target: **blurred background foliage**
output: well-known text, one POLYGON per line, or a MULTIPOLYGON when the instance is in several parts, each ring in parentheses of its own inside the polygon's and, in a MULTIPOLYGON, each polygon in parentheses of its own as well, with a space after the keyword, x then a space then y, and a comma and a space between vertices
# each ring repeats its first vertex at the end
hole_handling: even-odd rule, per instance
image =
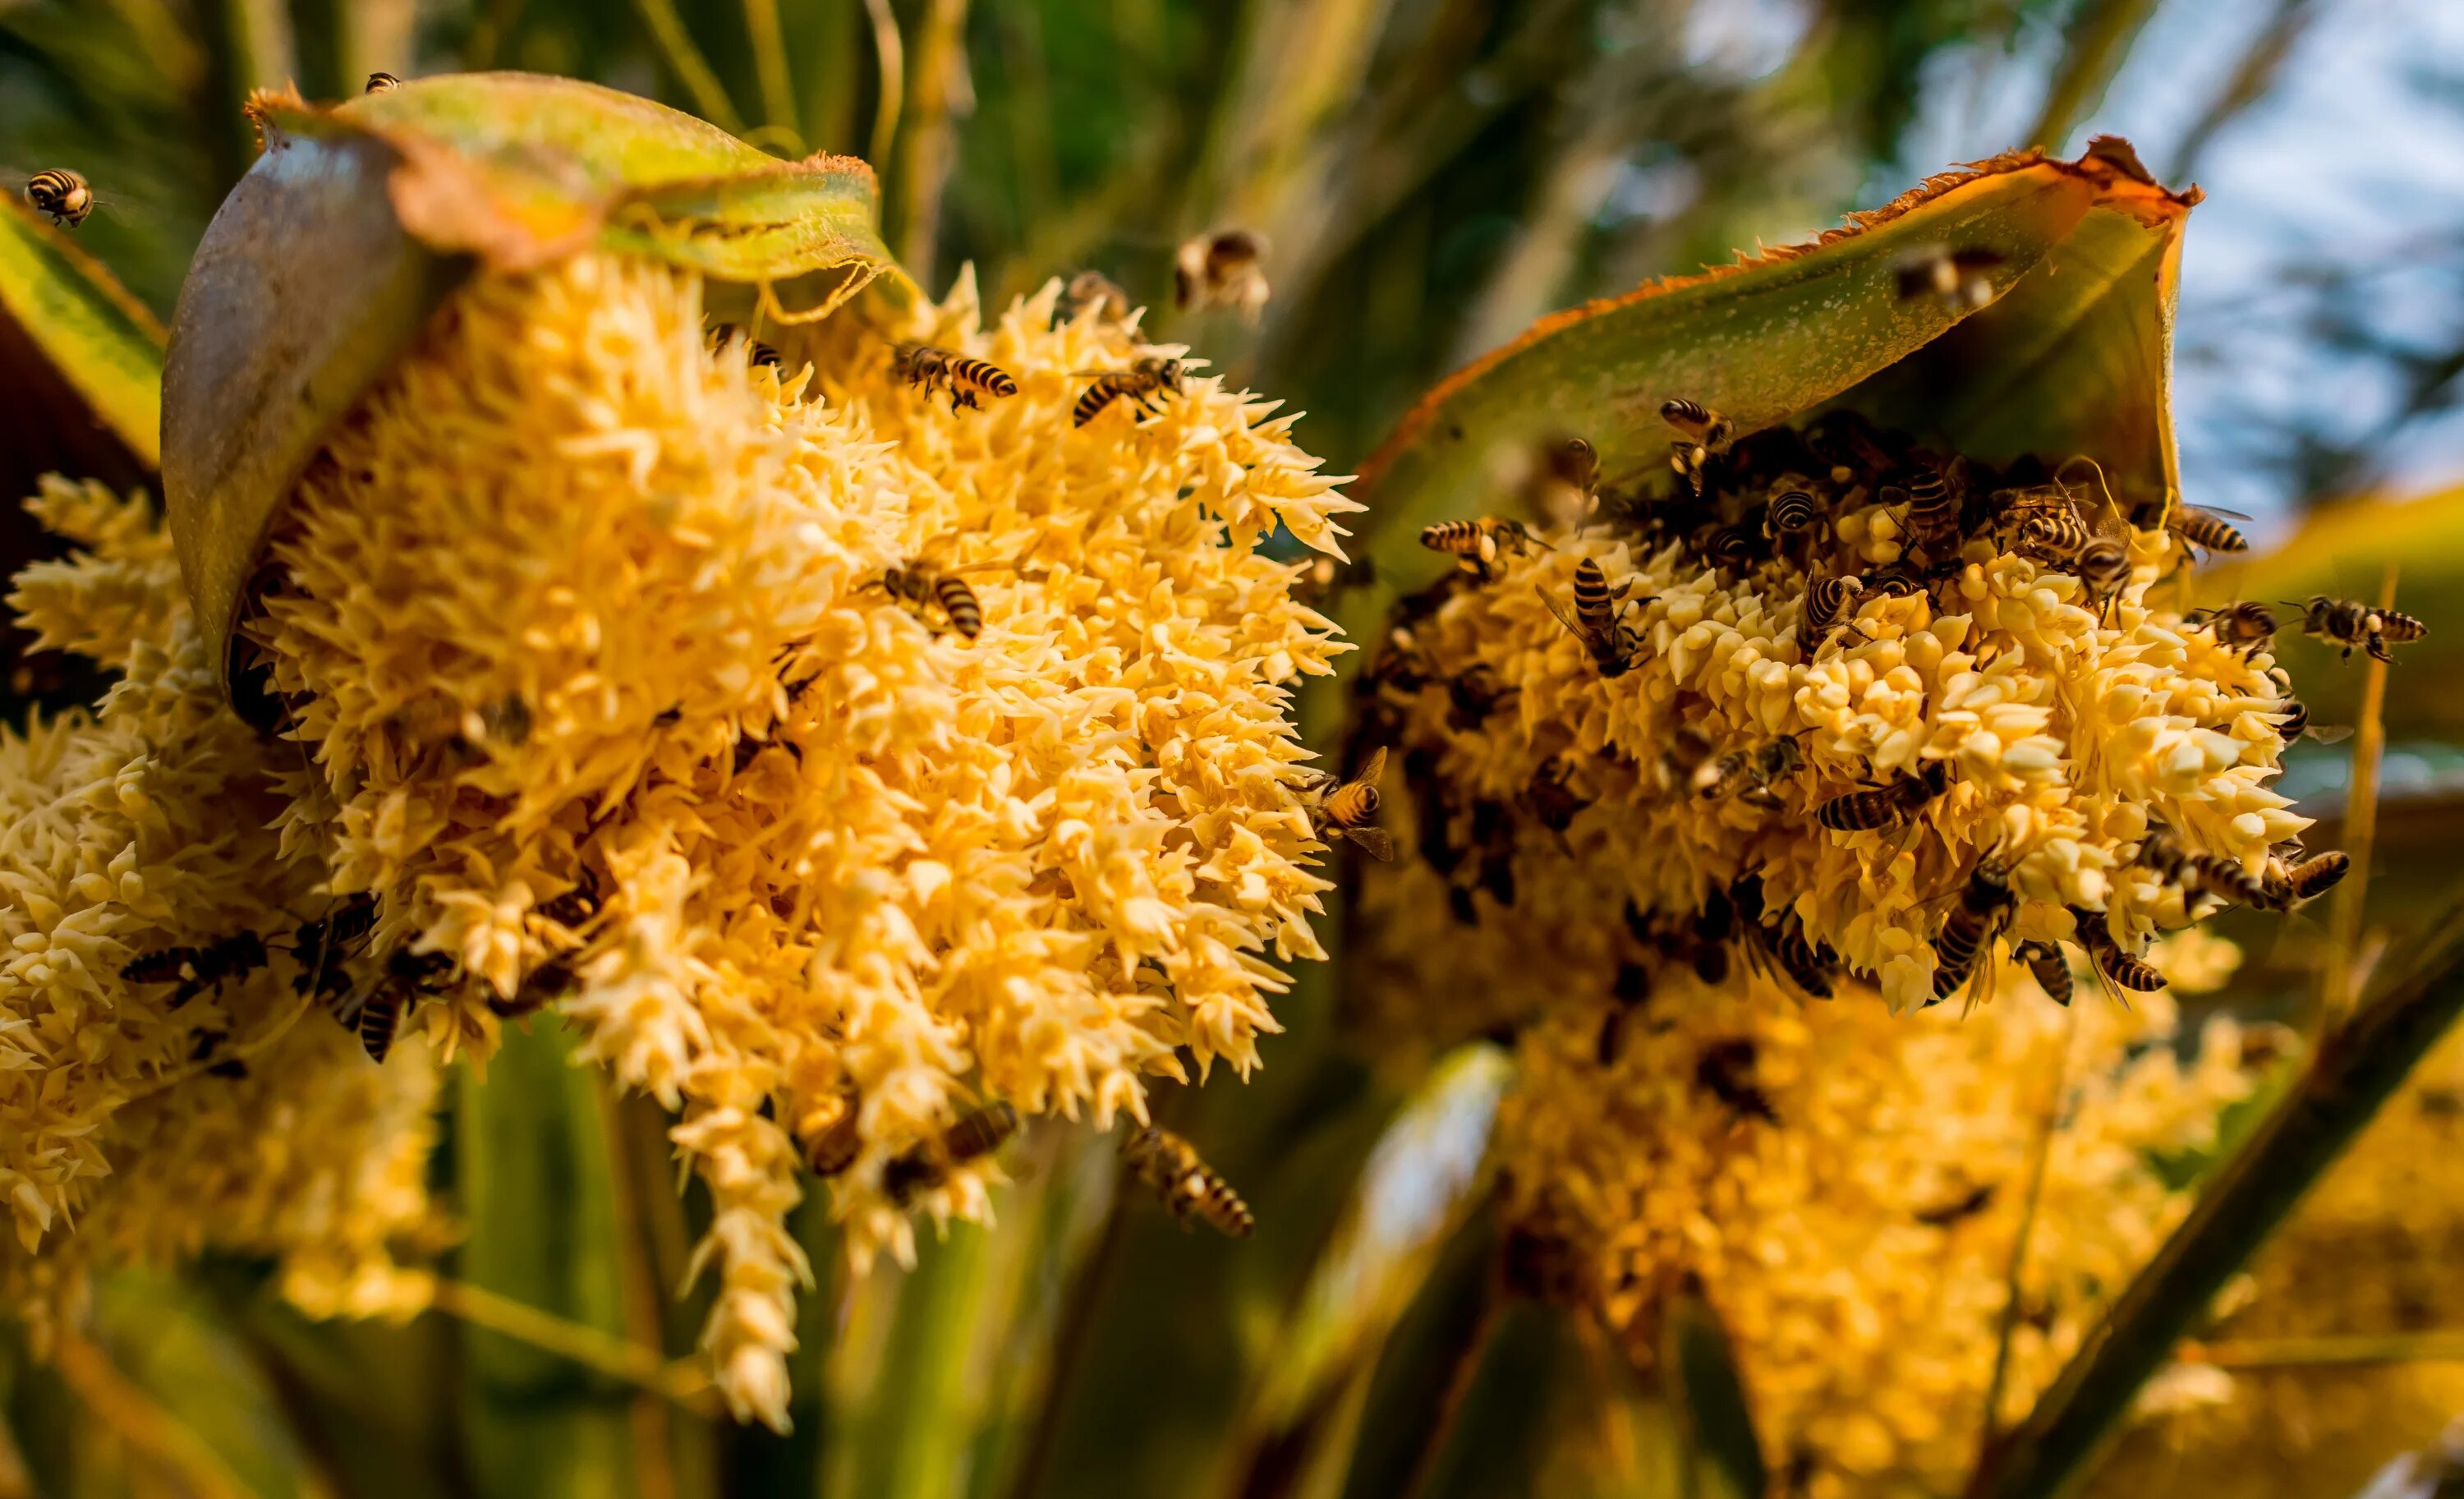
MULTIPOLYGON (((595 78, 701 113, 781 153, 852 152, 881 167, 887 236, 918 277, 937 286, 971 261, 995 298, 1092 267, 1154 308, 1149 326, 1310 412, 1302 440, 1348 470, 1431 381, 1555 307, 1811 233, 1947 164, 2027 143, 2074 151, 2091 131, 2125 133, 2164 178, 2208 187, 2186 251, 2177 395, 2188 498, 2249 511, 2263 543, 2320 511, 2331 541, 2250 582, 2374 593, 2386 557, 2407 559, 2405 600, 2454 650, 2464 510, 2444 496, 2384 511, 2367 496, 2437 490, 2464 470, 2464 12, 2434 0, 0 0, 0 174, 77 166, 105 203, 79 238, 166 318, 192 245, 254 150, 237 104, 256 85, 345 96, 367 75, 513 67, 595 78), (1237 223, 1267 235, 1273 298, 1260 325, 1170 308, 1172 251, 1189 234, 1237 223)), ((455 1093, 438 1182, 468 1222, 445 1310, 407 1327, 309 1324, 274 1301, 247 1263, 107 1284, 89 1335, 47 1367, 0 1350, 0 1494, 601 1495, 1372 1495, 1411 1483, 1429 1385, 1482 1308, 1485 1224, 1470 1205, 1504 1058, 1478 1046, 1430 1068, 1346 1047, 1329 972, 1307 972, 1258 1079, 1166 1098, 1161 1109, 1247 1191, 1261 1227, 1247 1245, 1179 1233, 1156 1211, 1115 1211, 1109 1142, 1062 1129, 1030 1136, 998 1232, 928 1243, 918 1268, 845 1285, 823 1205, 807 1203, 801 1231, 824 1284, 805 1301, 792 1437, 725 1423, 686 1359, 701 1309, 675 1296, 707 1209, 676 1192, 655 1108, 600 1091, 547 1026, 508 1044, 492 1088, 455 1093)), ((1510 1315, 1421 1494, 1697 1492, 1668 1421, 1569 1330, 1510 1315)), ((2421 654, 2399 670, 2371 925, 2399 932, 2438 890, 2459 825, 2464 657, 2421 654)), ((2261 943, 2237 1004, 2307 988, 2316 939, 2261 943)), ((2288 781, 2340 834, 2347 754, 2315 749, 2288 781)), ((2322 722, 2355 710, 2322 693, 2322 722)))

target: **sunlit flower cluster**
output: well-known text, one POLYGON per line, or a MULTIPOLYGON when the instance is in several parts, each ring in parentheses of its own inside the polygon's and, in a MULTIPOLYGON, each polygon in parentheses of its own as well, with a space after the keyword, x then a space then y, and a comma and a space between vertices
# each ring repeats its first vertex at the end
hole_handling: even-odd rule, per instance
POLYGON ((1975 1458, 2008 1308, 2010 1355, 1997 1403, 2004 1422, 2019 1417, 2189 1203, 2159 1169, 2212 1147, 2219 1112, 2251 1091, 2259 1060, 2282 1053, 2282 1039, 2211 1022, 2189 1061, 2176 1054, 2172 1001, 2160 993, 2126 1010, 2097 1003, 2056 1008, 2020 977, 1997 1014, 1962 1021, 1951 1006, 1896 1018, 1867 992, 1803 1006, 1758 981, 1712 989, 1686 976, 1629 1008, 1608 1000, 1569 1006, 1522 1034, 1517 1083, 1502 1108, 1497 1152, 1538 1289, 1596 1314, 1643 1364, 1655 1361, 1670 1297, 1693 1287, 1727 1329, 1772 1472, 1789 1474, 1790 1491, 1829 1498, 1956 1490, 1975 1458), (2040 1158, 2043 1173, 2014 1309, 2010 1293, 2012 1258, 2040 1158))
POLYGON ((882 1246, 912 1255, 911 1212, 987 1221, 996 1157, 940 1148, 953 1121, 994 1100, 1029 1113, 1145 1116, 1145 1077, 1256 1064, 1285 960, 1318 957, 1310 773, 1287 714, 1292 687, 1343 649, 1257 543, 1279 523, 1306 545, 1332 552, 1347 502, 1287 437, 1291 420, 1193 369, 1147 413, 1126 398, 1073 425, 1085 370, 1125 369, 1153 351, 1097 307, 1053 327, 1057 285, 980 327, 971 281, 897 328, 771 332, 785 361, 758 361, 746 337, 710 331, 698 280, 647 264, 589 255, 529 277, 482 280, 459 296, 331 441, 297 489, 246 629, 321 774, 291 809, 285 835, 330 851, 338 888, 381 897, 367 965, 404 949, 450 957, 452 972, 405 1023, 442 1051, 486 1052, 505 1016, 550 1003, 581 1026, 585 1052, 682 1114, 672 1139, 711 1190, 715 1216, 702 1253, 722 1287, 704 1337, 737 1411, 783 1423, 794 1290, 811 1274, 783 1223, 812 1170, 827 1177, 859 1269, 882 1246), (891 337, 995 362, 1021 388, 970 408, 895 377, 891 337), (935 588, 901 598, 891 569, 958 578, 982 614, 973 636, 935 588))
MULTIPOLYGON (((2166 531, 2131 533, 2129 583, 2100 608, 2075 573, 1989 536, 1970 538, 1933 589, 1864 586, 1852 613, 1827 630, 1810 626, 1807 574, 1782 560, 1714 567, 1692 545, 1595 526, 1543 532, 1543 546, 1502 550, 1484 580, 1463 572, 1407 607, 1364 683, 1360 741, 1392 744, 1401 769, 1388 824, 1412 853, 1364 892, 1383 958, 1405 970, 1384 992, 1404 1027, 1470 1029, 1536 1012, 1569 991, 1552 965, 1524 963, 1527 949, 1594 959, 1646 956, 1639 925, 1681 925, 1742 878, 1758 874, 1765 923, 1794 921, 1812 946, 1872 981, 1896 1011, 1935 1001, 1936 936, 1982 857, 2008 861, 2015 902, 2006 940, 2078 941, 2081 918, 2098 922, 2125 955, 2201 915, 2180 882, 2144 856, 2150 828, 2255 877, 2306 824, 2273 788, 2285 699, 2266 650, 2244 651, 2150 598, 2181 551, 2166 531), (1608 674, 1558 613, 1573 615, 1576 568, 1589 561, 1626 600, 1621 625, 1636 631, 1630 670, 1608 674), (1839 831, 1816 821, 1824 805, 1856 792, 1910 786, 1923 771, 1944 785, 1899 827, 1839 831)), ((1830 543, 1873 578, 1903 558, 1895 514, 1858 487, 1837 497, 1830 543)))
POLYGON ((2226 1497, 2358 1491, 2377 1466, 2400 1452, 2431 1444, 2464 1406, 2464 1367, 2454 1362, 2452 1336, 2464 1323, 2464 1032, 2457 1032, 2430 1056, 2264 1247, 2205 1341, 2247 1357, 2285 1356, 2282 1366, 2223 1369, 2211 1364, 2177 1365, 2159 1384, 2199 1394, 2134 1433, 2101 1472, 2097 1493, 2163 1492, 2194 1475, 2200 1491, 2226 1497), (2302 1350, 2293 1340, 2329 1339, 2337 1348, 2302 1350), (2424 1334, 2447 1347, 2422 1346, 2424 1334))
POLYGON ((286 1291, 310 1311, 375 1313, 417 1304, 425 1283, 391 1255, 436 1237, 424 1187, 436 1073, 424 1056, 380 1070, 294 991, 289 935, 325 903, 314 854, 282 846, 275 825, 300 764, 296 747, 263 745, 223 709, 209 656, 188 620, 169 542, 146 500, 53 479, 31 506, 46 524, 85 550, 21 574, 10 601, 44 647, 85 653, 119 675, 99 708, 0 735, 0 911, 10 948, 0 971, 0 1187, 14 1230, 0 1256, 0 1290, 39 1333, 80 1305, 91 1267, 165 1261, 209 1247, 277 1258, 286 1291), (120 972, 132 959, 244 933, 275 943, 262 965, 183 999, 179 982, 128 983, 120 972))

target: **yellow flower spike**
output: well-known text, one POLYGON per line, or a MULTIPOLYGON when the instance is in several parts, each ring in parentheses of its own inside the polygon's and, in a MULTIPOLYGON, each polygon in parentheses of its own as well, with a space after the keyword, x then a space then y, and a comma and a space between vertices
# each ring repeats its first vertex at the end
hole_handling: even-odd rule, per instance
MULTIPOLYGON (((1985 1025, 1942 1012, 1894 1019, 1868 997, 1796 1010, 1757 990, 1711 991, 1689 978, 1669 981, 1631 1014, 1600 1002, 1563 1010, 1519 1038, 1519 1080, 1501 1104, 1496 1147, 1509 1216, 1548 1246, 1563 1276, 1550 1290, 1597 1313, 1641 1365, 1665 1356, 1664 1322, 1683 1313, 1691 1285, 1725 1324, 1767 1468, 1806 1492, 1846 1498, 1955 1490, 1975 1457, 2001 1334, 2013 1241, 2023 1217, 2056 1088, 2063 1120, 2050 1146, 1999 1405, 2005 1422, 2024 1410, 2190 1202, 2158 1173, 2156 1157, 2212 1148, 2217 1113, 2252 1092, 2269 1048, 2222 1020, 2201 1032, 2195 1063, 2175 1063, 2173 1006, 2160 994, 2132 1010, 2028 1004, 1985 1025), (1620 1036, 1603 1064, 1603 1025, 1620 1036)), ((1578 963, 1566 980, 1606 981, 1578 963)))
POLYGON ((422 1304, 425 1280, 390 1256, 439 1234, 424 1192, 437 1074, 423 1055, 377 1069, 289 982, 287 960, 271 955, 215 982, 131 981, 121 972, 132 960, 246 933, 280 943, 324 903, 317 862, 280 830, 284 783, 301 784, 297 748, 262 742, 223 710, 206 653, 182 603, 171 543, 144 498, 52 479, 32 505, 38 519, 84 550, 21 573, 9 602, 45 648, 75 650, 121 674, 101 708, 0 735, 0 818, 11 830, 0 870, 0 933, 11 940, 0 973, 0 1193, 14 1228, 0 1255, 0 1295, 41 1332, 77 1313, 89 1267, 168 1263, 206 1246, 276 1259, 286 1295, 313 1312, 400 1313, 422 1304))
MULTIPOLYGON (((1623 962, 1664 965, 1704 942, 1795 963, 1811 993, 1860 973, 1900 1011, 1958 994, 1978 946, 2077 939, 2069 910, 2089 912, 2123 982, 2149 938, 2224 899, 2258 904, 2273 847, 2306 826, 2272 789, 2289 692, 2265 649, 2233 648, 2165 602, 2187 548, 2166 526, 2176 490, 2165 380, 2179 229, 2196 195, 2165 192, 2118 141, 2068 164, 2023 152, 1940 178, 1815 244, 1555 316, 1432 393, 1371 466, 1380 522, 1430 520, 1421 536, 1379 538, 1380 577, 1446 576, 1397 605, 1362 682, 1353 755, 1390 744, 1402 770, 1387 819, 1440 879, 1404 868, 1373 872, 1364 900, 1389 915, 1372 939, 1407 972, 1441 971, 1480 942, 1617 947, 1623 962), (1994 887, 1973 885, 1990 855, 2009 866, 1994 887), (2181 859, 2207 860, 2190 893, 2181 859), (1757 905, 1731 930, 1726 908, 1757 905)), ((1501 992, 1397 985, 1396 1011, 1441 1040, 1551 1005, 1553 977, 1506 963, 1501 992)))
POLYGON ((1075 420, 1087 368, 1127 369, 1151 352, 1122 324, 1054 320, 1058 285, 986 318, 966 276, 947 302, 779 332, 779 366, 709 331, 723 286, 704 264, 608 237, 534 269, 476 268, 317 446, 279 505, 242 635, 253 686, 316 761, 280 818, 284 837, 380 907, 361 967, 374 975, 429 954, 441 970, 400 1024, 436 1056, 487 1055, 505 1019, 551 1005, 581 1028, 583 1052, 682 1114, 673 1137, 718 1210, 699 1254, 720 1289, 703 1337, 721 1390, 739 1417, 783 1422, 793 1295, 812 1275, 781 1225, 816 1175, 829 1182, 854 1264, 913 1253, 913 1216, 990 1222, 998 1155, 943 1143, 967 1112, 998 1100, 1028 1115, 1144 1119, 1147 1078, 1256 1067, 1285 959, 1321 954, 1309 923, 1324 893, 1289 688, 1346 650, 1259 544, 1275 526, 1331 552, 1351 503, 1289 438, 1290 421, 1188 362, 1175 389, 1075 420), (969 409, 899 378, 891 350, 920 339, 999 365, 1019 391, 969 409), (901 592, 904 576, 964 582, 901 592))

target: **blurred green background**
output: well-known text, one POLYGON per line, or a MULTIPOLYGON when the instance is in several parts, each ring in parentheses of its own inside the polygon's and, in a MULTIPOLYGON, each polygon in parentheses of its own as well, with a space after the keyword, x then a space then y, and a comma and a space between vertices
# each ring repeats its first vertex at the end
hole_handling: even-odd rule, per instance
MULTIPOLYGON (((2464 10, 2425 0, 0 0, 0 175, 74 165, 105 202, 79 238, 166 318, 195 239, 253 150, 237 104, 256 85, 345 96, 368 74, 516 67, 595 78, 706 115, 781 153, 848 151, 881 167, 889 241, 928 285, 973 261, 993 298, 1091 267, 1156 308, 1149 326, 1309 412, 1300 439, 1349 472, 1419 390, 1547 310, 1811 233, 1952 162, 2116 130, 2167 180, 2206 186, 2185 259, 2177 397, 2189 499, 2248 511, 2263 542, 2326 506, 2349 543, 2308 558, 2321 587, 2374 592, 2385 556, 2408 554, 2408 603, 2438 626, 2455 507, 2435 499, 2382 525, 2371 496, 2437 489, 2464 472, 2464 10), (1266 234, 1273 297, 1260 324, 1170 308, 1172 252, 1187 235, 1234 224, 1266 234)), ((1180 1233, 1157 1211, 1114 1212, 1109 1142, 1058 1127, 1030 1135, 998 1232, 927 1245, 920 1268, 846 1287, 821 1207, 801 1222, 823 1285, 804 1300, 793 1437, 741 1430, 714 1416, 683 1365, 702 1307, 674 1295, 705 1207, 675 1195, 656 1109, 605 1094, 546 1026, 510 1040, 491 1088, 455 1091, 437 1185, 472 1227, 451 1263, 461 1312, 402 1328, 309 1324, 272 1300, 252 1264, 109 1282, 99 1301, 93 1360, 47 1368, 0 1351, 0 1495, 246 1494, 1369 1495, 1396 1492, 1484 1260, 1463 1218, 1504 1064, 1484 1047, 1445 1059, 1364 1056, 1346 1044, 1323 969, 1305 974, 1259 1079, 1164 1100, 1163 1113, 1248 1192, 1261 1230, 1247 1245, 1180 1233)), ((1648 1407, 1600 1384, 1539 1317, 1505 1327, 1431 1494, 1682 1492, 1648 1407), (1566 1430, 1598 1431, 1603 1400, 1639 1433, 1617 1472, 1546 1461, 1566 1430)), ((2391 700, 2390 797, 2372 920, 2399 928, 2438 885, 2464 770, 2444 667, 2425 657, 2391 700)), ((2321 748, 2287 783, 2333 823, 2347 761, 2321 748)), ((2302 981, 2300 940, 2260 950, 2255 993, 2302 981)))

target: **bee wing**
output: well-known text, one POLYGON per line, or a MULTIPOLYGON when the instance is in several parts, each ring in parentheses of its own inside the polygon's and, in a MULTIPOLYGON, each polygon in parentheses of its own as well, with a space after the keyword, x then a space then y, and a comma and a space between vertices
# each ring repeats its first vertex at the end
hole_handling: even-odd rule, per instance
POLYGON ((1381 778, 1388 755, 1388 747, 1381 745, 1375 751, 1360 772, 1354 779, 1359 783, 1375 785, 1381 778))
POLYGON ((1535 590, 1561 625, 1580 641, 1588 642, 1588 637, 1577 622, 1571 608, 1542 586, 1535 584, 1535 590))
POLYGON ((2311 725, 2305 729, 2304 736, 2323 744, 2338 743, 2352 737, 2355 731, 2351 726, 2336 725, 2311 725))
POLYGON ((1394 850, 1390 835, 1382 828, 1375 827, 1361 827, 1339 829, 1340 835, 1351 840, 1379 862, 1393 862, 1394 850))

